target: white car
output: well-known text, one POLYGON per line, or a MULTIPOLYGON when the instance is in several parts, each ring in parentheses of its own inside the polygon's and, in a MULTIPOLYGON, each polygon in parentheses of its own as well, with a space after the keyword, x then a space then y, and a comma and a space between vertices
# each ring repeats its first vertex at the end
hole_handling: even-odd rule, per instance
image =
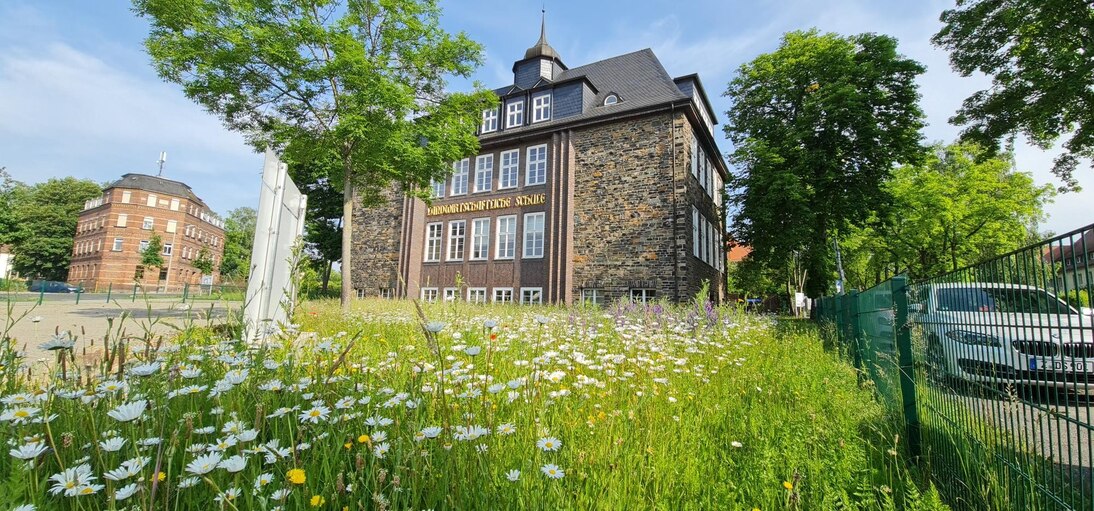
POLYGON ((923 285, 914 290, 910 309, 912 322, 918 325, 926 339, 927 360, 934 376, 982 382, 1007 382, 1068 389, 1083 393, 1094 390, 1094 318, 1075 309, 1044 289, 1025 285, 990 283, 945 283, 923 285))

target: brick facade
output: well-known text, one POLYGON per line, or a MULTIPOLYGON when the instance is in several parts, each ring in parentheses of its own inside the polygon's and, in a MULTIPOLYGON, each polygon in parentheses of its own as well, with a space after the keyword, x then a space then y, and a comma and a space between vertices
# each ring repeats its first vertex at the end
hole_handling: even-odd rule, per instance
MULTIPOLYGON (((210 212, 202 201, 190 193, 167 194, 162 190, 149 190, 126 186, 129 182, 124 178, 105 190, 102 197, 89 202, 79 216, 67 281, 80 284, 89 291, 132 289, 136 281, 149 291, 164 289, 177 291, 187 284, 200 284, 201 272, 192 266, 202 247, 206 247, 214 263, 214 283, 217 277, 216 267, 223 259, 224 230, 220 219, 210 212), (140 245, 151 238, 153 232, 160 236, 165 247, 171 244, 171 254, 163 254, 164 267, 139 270, 141 262, 140 245), (150 220, 151 228, 146 228, 146 220, 150 220)), ((188 192, 189 188, 177 182, 171 182, 171 189, 176 188, 181 192, 188 192)), ((142 183, 162 178, 137 175, 142 183)))

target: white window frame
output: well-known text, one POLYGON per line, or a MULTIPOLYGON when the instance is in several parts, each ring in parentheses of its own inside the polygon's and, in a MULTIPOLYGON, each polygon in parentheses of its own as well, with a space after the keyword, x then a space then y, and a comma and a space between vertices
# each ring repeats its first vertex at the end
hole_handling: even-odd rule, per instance
POLYGON ((123 213, 119 214, 117 220, 116 227, 126 227, 127 223, 127 214, 123 213))
POLYGON ((520 149, 515 149, 501 152, 501 160, 499 180, 499 189, 508 189, 515 188, 519 185, 520 163, 520 149))
POLYGON ((150 207, 156 207, 157 203, 157 195, 153 194, 148 194, 147 198, 146 205, 150 207))
POLYGON ((492 303, 513 303, 514 293, 514 289, 511 287, 494 287, 492 295, 492 303), (498 299, 504 297, 507 292, 508 296, 508 299, 498 299))
POLYGON ((123 250, 124 238, 114 238, 112 249, 113 252, 120 252, 123 250))
POLYGON ((483 287, 473 287, 467 289, 467 303, 487 303, 487 288, 483 287), (476 299, 475 295, 479 295, 476 299))
POLYGON ((438 300, 439 296, 438 288, 434 287, 423 287, 420 291, 420 297, 423 302, 435 302, 438 300))
POLYGON ((466 195, 468 192, 468 181, 470 162, 470 158, 465 158, 453 164, 452 186, 450 195, 454 196, 461 195, 466 195))
POLYGON ((179 199, 173 197, 170 201, 169 209, 173 211, 178 211, 179 209, 180 203, 179 199))
POLYGON ((171 243, 164 243, 163 248, 162 255, 169 256, 171 256, 173 252, 173 244, 171 243))
POLYGON ((650 303, 656 300, 656 290, 648 288, 631 288, 628 293, 628 295, 633 303, 641 303, 645 304, 650 303), (639 296, 639 300, 635 300, 635 295, 637 292, 639 296))
POLYGON ((536 259, 544 257, 545 247, 545 212, 524 213, 523 223, 523 233, 522 238, 523 240, 522 259, 536 259), (539 223, 538 230, 533 230, 529 228, 529 224, 536 221, 539 223))
POLYGON ((468 260, 488 260, 490 252, 490 218, 477 218, 472 220, 471 225, 471 250, 469 254, 468 260))
POLYGON ((533 111, 533 116, 532 123, 548 121, 551 119, 551 95, 550 92, 538 95, 532 97, 533 111))
POLYGON ((693 257, 700 258, 701 237, 700 232, 700 219, 701 217, 697 207, 693 206, 692 224, 693 252, 693 257))
POLYGON ((175 220, 168 220, 167 223, 166 228, 166 232, 169 233, 176 233, 177 229, 177 221, 175 220))
POLYGON ((142 253, 146 250, 149 245, 150 241, 148 240, 142 240, 139 242, 138 249, 138 253, 142 253))
POLYGON ((699 175, 699 161, 701 157, 701 149, 696 138, 693 136, 691 143, 691 160, 690 164, 692 176, 698 179, 699 175))
POLYGON ((515 259, 516 251, 517 219, 517 215, 505 215, 496 218, 496 239, 494 260, 510 260, 515 259), (509 227, 504 233, 502 230, 503 223, 509 227))
POLYGON ((596 305, 601 305, 602 294, 600 289, 596 288, 583 288, 581 291, 581 302, 596 305))
POLYGON ((458 301, 459 299, 459 289, 454 287, 447 287, 443 289, 443 302, 458 301))
POLYGON ((466 220, 453 220, 448 223, 448 233, 446 261, 462 261, 464 257, 466 236, 466 220), (457 226, 459 229, 459 233, 457 236, 457 226))
POLYGON ((524 103, 522 99, 506 102, 506 128, 513 128, 523 126, 523 109, 524 103))
POLYGON ((425 249, 423 255, 424 262, 440 262, 443 251, 443 247, 444 229, 443 222, 434 222, 426 225, 426 238, 425 249))
POLYGON ((445 196, 446 180, 444 179, 434 179, 431 181, 432 193, 432 198, 442 198, 445 196))
POLYGON ((547 144, 528 147, 526 153, 526 160, 524 185, 527 186, 545 184, 547 171, 547 144), (533 154, 537 155, 537 159, 533 159, 533 154))
POLYGON ((520 305, 533 304, 543 304, 543 292, 542 287, 520 287, 520 305), (526 295, 532 295, 536 294, 537 293, 539 294, 534 296, 535 300, 531 300, 532 296, 530 296, 526 301, 526 295))
POLYGON ((476 161, 475 180, 473 190, 474 193, 484 192, 488 192, 492 190, 493 173, 494 163, 494 158, 493 154, 476 156, 476 161))
POLYGON ((498 110, 495 108, 483 110, 482 117, 482 123, 480 129, 480 133, 490 133, 498 130, 498 110))
POLYGON ((122 191, 122 195, 121 200, 122 203, 130 203, 131 199, 131 192, 129 191, 122 191))
POLYGON ((154 230, 154 217, 144 217, 142 225, 142 229, 147 230, 154 230))

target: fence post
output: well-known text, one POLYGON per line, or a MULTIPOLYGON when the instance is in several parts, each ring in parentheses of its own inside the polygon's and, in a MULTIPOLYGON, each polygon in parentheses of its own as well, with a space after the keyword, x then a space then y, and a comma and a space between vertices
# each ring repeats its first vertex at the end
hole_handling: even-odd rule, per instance
POLYGON ((112 281, 108 286, 108 291, 106 299, 106 302, 109 303, 111 298, 112 290, 112 281))
POLYGON ((41 280, 39 296, 37 303, 38 306, 42 305, 44 298, 45 282, 41 280))
POLYGON ((182 302, 184 304, 186 303, 188 296, 189 284, 188 282, 184 284, 182 302))
POLYGON ((138 283, 134 282, 132 296, 130 301, 135 302, 136 296, 137 295, 138 283))
POLYGON ((894 315, 894 333, 898 349, 900 381, 906 437, 908 441, 909 451, 913 458, 917 458, 921 455, 920 434, 920 424, 918 415, 917 398, 914 376, 914 362, 912 348, 912 328, 908 321, 908 300, 907 277, 902 275, 892 278, 892 294, 895 308, 894 315))
POLYGON ((850 346, 852 350, 853 365, 859 372, 859 378, 861 379, 864 371, 859 329, 857 324, 859 313, 859 292, 856 290, 851 290, 844 297, 848 302, 847 308, 846 327, 849 331, 849 336, 850 346))

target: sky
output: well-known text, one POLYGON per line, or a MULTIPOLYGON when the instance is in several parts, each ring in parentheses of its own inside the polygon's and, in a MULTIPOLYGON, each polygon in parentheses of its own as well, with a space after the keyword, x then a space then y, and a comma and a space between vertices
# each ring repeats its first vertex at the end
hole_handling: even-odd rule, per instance
MULTIPOLYGON (((121 0, 3 0, 0 4, 0 164, 20 182, 37 183, 52 177, 73 176, 106 183, 130 172, 156 174, 161 150, 168 154, 163 176, 185 182, 220 215, 242 206, 257 207, 262 160, 237 134, 224 129, 217 118, 184 97, 180 87, 158 79, 142 46, 149 24, 132 13, 129 2, 121 0)), ((478 82, 491 89, 512 83, 511 66, 538 37, 541 5, 547 9, 547 39, 570 68, 649 47, 674 77, 698 72, 720 121, 731 104, 721 94, 739 66, 777 47, 783 32, 813 28, 843 34, 874 32, 897 37, 901 53, 924 64, 928 71, 918 79, 928 125, 923 129, 926 142, 953 142, 960 130, 947 122, 966 96, 991 84, 985 76, 961 77, 950 69, 947 52, 932 46, 928 39, 941 28, 937 18, 954 0, 809 0, 602 0, 597 2, 505 0, 441 0, 443 29, 463 32, 484 45, 487 60, 471 79, 451 80, 450 90, 463 90, 478 82)), ((1094 222, 1094 172, 1086 165, 1078 171, 1079 184, 1087 190, 1058 196, 1039 228, 1061 234, 1094 222)), ((1032 173, 1036 182, 1058 184, 1049 171, 1056 150, 1043 151, 1020 141, 1016 151, 1017 169, 1032 173)), ((724 154, 732 149, 719 128, 719 143, 724 154)))

